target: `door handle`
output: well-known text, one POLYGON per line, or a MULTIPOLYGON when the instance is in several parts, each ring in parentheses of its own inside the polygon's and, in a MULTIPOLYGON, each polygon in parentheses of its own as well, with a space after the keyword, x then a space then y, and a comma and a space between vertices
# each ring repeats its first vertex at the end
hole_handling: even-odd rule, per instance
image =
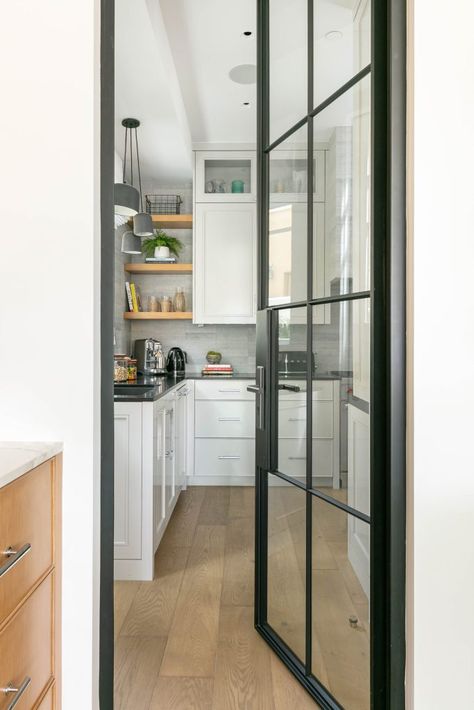
POLYGON ((16 565, 26 554, 30 552, 31 548, 31 543, 27 543, 17 550, 14 550, 10 547, 2 553, 7 557, 7 561, 2 565, 0 567, 0 577, 4 575, 16 565))
POLYGON ((260 394, 261 388, 255 385, 250 385, 248 386, 247 387, 247 391, 257 394, 260 394))
POLYGON ((16 695, 7 707, 7 710, 13 710, 19 701, 21 697, 31 683, 31 678, 27 676, 19 687, 15 687, 15 686, 11 681, 6 688, 0 689, 5 695, 12 693, 16 695))
POLYGON ((301 388, 297 385, 279 384, 278 387, 279 390, 287 390, 293 392, 300 392, 301 388))
POLYGON ((256 371, 256 385, 247 385, 247 391, 256 394, 256 428, 263 431, 265 427, 265 404, 264 400, 265 388, 265 371, 263 366, 257 366, 256 371))

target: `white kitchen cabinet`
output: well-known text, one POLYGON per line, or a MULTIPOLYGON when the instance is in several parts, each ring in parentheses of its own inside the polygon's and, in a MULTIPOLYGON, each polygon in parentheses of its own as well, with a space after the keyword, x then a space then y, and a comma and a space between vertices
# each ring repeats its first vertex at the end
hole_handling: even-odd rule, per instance
POLYGON ((195 151, 195 202, 224 202, 228 203, 243 202, 256 202, 256 151, 195 151))
POLYGON ((140 559, 141 553, 141 509, 142 487, 141 451, 142 435, 141 406, 136 403, 116 403, 114 410, 114 435, 115 441, 114 466, 114 559, 140 559))
POLYGON ((193 281, 194 297, 194 323, 202 324, 225 323, 229 324, 256 323, 256 204, 211 204, 197 203, 195 207, 194 224, 194 277, 193 281))
MULTIPOLYGON (((270 161, 270 203, 294 204, 298 202, 307 203, 307 167, 308 163, 306 150, 285 150, 278 147, 271 152, 270 161)), ((314 183, 313 196, 313 202, 324 202, 325 198, 325 150, 315 150, 313 162, 313 179, 314 183)))
POLYGON ((193 464, 194 412, 193 393, 194 389, 192 381, 186 381, 182 386, 176 389, 175 394, 176 405, 175 409, 175 471, 176 487, 183 489, 186 487, 187 474, 191 472, 193 464))

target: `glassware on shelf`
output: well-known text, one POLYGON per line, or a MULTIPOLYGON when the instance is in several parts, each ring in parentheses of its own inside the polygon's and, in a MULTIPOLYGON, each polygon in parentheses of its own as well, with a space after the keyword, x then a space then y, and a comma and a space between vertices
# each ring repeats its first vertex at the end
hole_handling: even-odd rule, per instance
POLYGON ((161 310, 160 304, 157 297, 155 296, 149 296, 147 302, 147 310, 153 312, 157 312, 161 310))
POLYGON ((186 304, 184 292, 182 287, 178 287, 175 294, 173 303, 174 311, 179 312, 185 312, 186 308, 186 304))

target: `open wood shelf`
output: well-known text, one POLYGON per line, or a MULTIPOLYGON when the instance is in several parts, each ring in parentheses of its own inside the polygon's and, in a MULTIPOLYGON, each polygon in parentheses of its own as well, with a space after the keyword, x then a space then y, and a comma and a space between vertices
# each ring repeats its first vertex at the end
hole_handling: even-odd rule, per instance
POLYGON ((192 273, 193 265, 189 263, 163 264, 151 263, 128 263, 123 266, 126 272, 134 274, 143 274, 168 273, 177 274, 192 273))
POLYGON ((139 312, 124 312, 124 319, 137 320, 192 320, 192 312, 160 312, 143 311, 139 312))
POLYGON ((174 214, 170 215, 160 214, 152 214, 151 216, 153 224, 159 227, 171 229, 192 229, 192 214, 174 214))

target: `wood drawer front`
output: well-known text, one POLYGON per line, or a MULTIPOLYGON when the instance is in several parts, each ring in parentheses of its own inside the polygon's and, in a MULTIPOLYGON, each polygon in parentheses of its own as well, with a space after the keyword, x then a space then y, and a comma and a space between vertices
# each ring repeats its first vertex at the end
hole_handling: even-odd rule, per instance
POLYGON ((35 710, 54 710, 55 706, 55 697, 54 699, 55 688, 54 684, 53 684, 37 707, 36 706, 35 710))
MULTIPOLYGON (((332 401, 334 398, 334 380, 313 380, 312 397, 313 401, 332 401)), ((284 379, 280 379, 279 383, 282 385, 286 384, 300 387, 300 392, 294 392, 287 390, 279 390, 279 397, 280 401, 285 400, 306 401, 306 389, 307 391, 306 381, 302 380, 284 379)))
POLYGON ((197 380, 195 383, 195 400, 249 400, 254 401, 255 394, 247 391, 247 386, 254 385, 256 381, 248 380, 238 380, 225 379, 221 380, 197 380))
MULTIPOLYGON (((53 620, 52 616, 54 575, 52 572, 19 609, 0 634, 0 688, 4 688, 11 684, 18 689, 28 676, 32 679, 18 703, 18 710, 26 710, 35 706, 37 700, 53 676, 53 620)), ((0 710, 6 710, 14 698, 13 694, 4 695, 0 693, 0 710)))
POLYGON ((197 401, 195 405, 195 437, 242 438, 255 438, 255 401, 249 401, 221 402, 217 401, 197 401))
MULTIPOLYGON (((280 439, 278 443, 278 454, 279 458, 278 467, 279 471, 286 474, 304 481, 306 477, 306 439, 280 439)), ((318 478, 332 478, 333 474, 333 441, 330 439, 313 439, 313 480, 317 481, 318 478)))
MULTIPOLYGON (((306 435, 306 402, 303 401, 299 402, 294 400, 284 401, 279 400, 279 416, 278 429, 280 438, 304 438, 306 435)), ((313 403, 313 438, 332 438, 334 430, 333 421, 333 401, 319 401, 313 403)))
MULTIPOLYGON (((0 624, 17 606, 35 583, 53 565, 53 482, 54 470, 52 461, 47 461, 0 490, 0 551, 10 548, 17 550, 29 542, 31 549, 12 567, 0 579, 0 624)), ((0 554, 0 566, 9 559, 0 554)))
POLYGON ((197 439, 195 443, 195 476, 253 476, 255 472, 255 440, 245 439, 197 439))

